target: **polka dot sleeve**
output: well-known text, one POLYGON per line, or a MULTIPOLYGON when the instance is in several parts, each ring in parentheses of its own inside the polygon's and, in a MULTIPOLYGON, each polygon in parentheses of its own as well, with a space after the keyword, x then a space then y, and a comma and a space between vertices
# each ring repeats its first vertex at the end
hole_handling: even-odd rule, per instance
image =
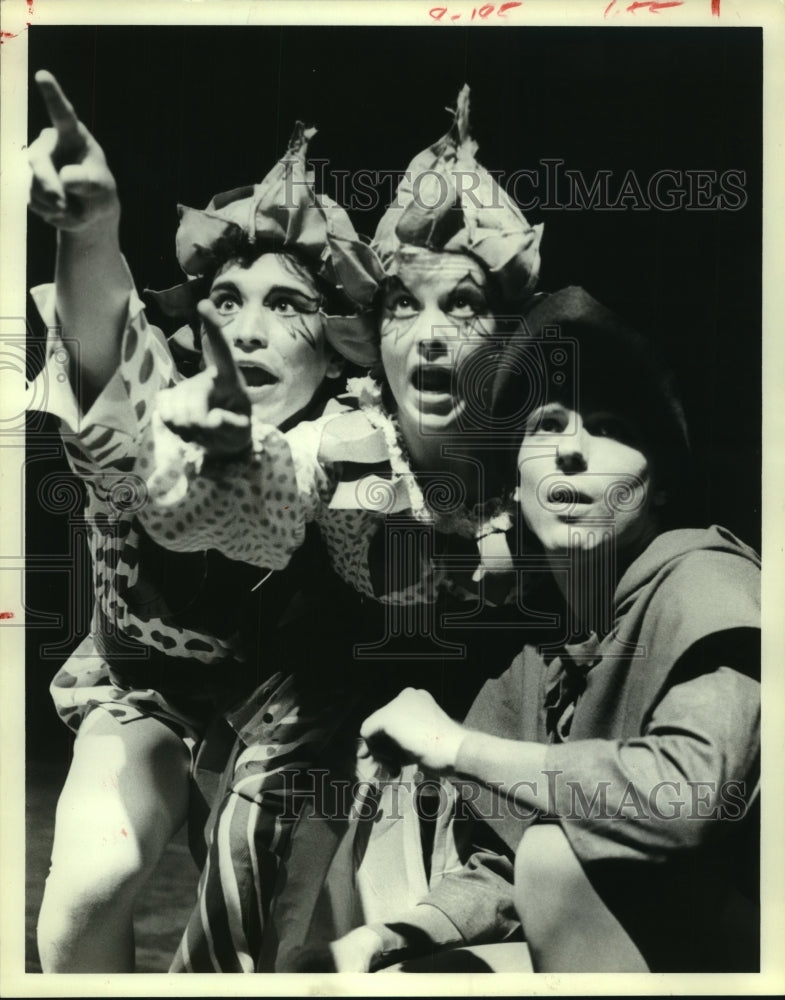
POLYGON ((158 543, 174 551, 196 551, 212 547, 232 559, 275 570, 284 568, 304 540, 306 524, 315 518, 333 488, 329 473, 317 461, 321 422, 317 421, 305 428, 302 424, 286 435, 271 425, 253 421, 253 451, 246 457, 233 461, 209 461, 199 445, 187 444, 166 428, 156 413, 141 441, 137 469, 148 485, 148 502, 139 515, 148 533, 158 543))
POLYGON ((55 309, 55 285, 44 285, 33 289, 31 294, 47 329, 46 362, 31 389, 31 408, 50 413, 58 418, 69 461, 76 474, 93 476, 102 473, 127 473, 133 469, 140 429, 149 421, 153 400, 159 390, 180 380, 163 333, 146 321, 143 304, 134 291, 130 292, 127 316, 120 347, 120 360, 117 370, 89 409, 82 413, 70 372, 75 371, 78 379, 78 366, 71 366, 68 346, 61 337, 59 321, 55 309))

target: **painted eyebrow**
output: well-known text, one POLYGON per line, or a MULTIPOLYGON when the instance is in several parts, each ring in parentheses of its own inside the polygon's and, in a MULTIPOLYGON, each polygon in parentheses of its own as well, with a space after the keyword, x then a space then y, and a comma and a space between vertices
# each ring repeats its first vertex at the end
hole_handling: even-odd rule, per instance
POLYGON ((484 286, 476 279, 473 273, 469 271, 456 281, 453 290, 461 288, 465 285, 467 285, 472 289, 478 291, 484 295, 486 290, 484 286))
POLYGON ((402 293, 406 295, 419 305, 419 301, 416 295, 414 295, 400 278, 396 275, 391 278, 385 288, 384 293, 384 297, 386 300, 389 296, 402 293))
POLYGON ((270 289, 265 297, 267 299, 275 295, 285 295, 298 297, 308 302, 318 306, 320 298, 314 295, 310 290, 306 291, 301 287, 290 285, 275 285, 270 289))
POLYGON ((210 294, 211 294, 217 291, 230 291, 239 295, 239 290, 234 282, 225 279, 223 280, 218 280, 214 282, 210 289, 210 294))
POLYGON ((487 306, 488 298, 486 290, 474 277, 470 272, 459 279, 451 289, 443 293, 440 299, 440 304, 447 304, 452 298, 465 294, 469 294, 475 299, 480 298, 487 306))
MULTIPOLYGON (((279 294, 283 294, 300 298, 308 302, 318 306, 320 299, 312 294, 310 290, 306 292, 302 287, 291 285, 277 285, 270 288, 265 297, 265 300, 271 296, 279 294)), ((241 289, 234 281, 227 279, 223 279, 215 282, 210 290, 211 294, 217 291, 229 291, 235 293, 238 297, 242 295, 241 289)))

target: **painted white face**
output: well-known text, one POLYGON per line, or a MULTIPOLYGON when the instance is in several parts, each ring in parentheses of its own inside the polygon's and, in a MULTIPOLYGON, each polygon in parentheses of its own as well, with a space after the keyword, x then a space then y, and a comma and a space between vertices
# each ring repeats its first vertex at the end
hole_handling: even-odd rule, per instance
MULTIPOLYGON (((267 423, 278 425, 304 408, 309 402, 324 378, 338 375, 341 365, 332 359, 325 341, 322 316, 319 312, 321 297, 307 272, 287 255, 268 252, 246 267, 232 261, 214 278, 209 297, 226 324, 222 328, 244 380, 255 412, 267 423)), ((206 362, 210 364, 209 345, 205 337, 203 341, 206 362)))
POLYGON ((467 407, 466 392, 471 390, 471 374, 480 351, 490 351, 494 345, 495 322, 488 302, 486 274, 479 264, 463 254, 423 252, 410 253, 398 263, 395 276, 388 279, 381 318, 381 357, 389 387, 395 399, 402 427, 428 434, 459 429, 461 415, 467 407))
POLYGON ((535 411, 528 420, 518 458, 520 479, 519 500, 525 522, 550 554, 577 548, 587 551, 613 540, 619 551, 646 544, 655 526, 650 464, 640 445, 637 427, 629 420, 617 412, 588 409, 582 414, 559 403, 548 403, 535 411))

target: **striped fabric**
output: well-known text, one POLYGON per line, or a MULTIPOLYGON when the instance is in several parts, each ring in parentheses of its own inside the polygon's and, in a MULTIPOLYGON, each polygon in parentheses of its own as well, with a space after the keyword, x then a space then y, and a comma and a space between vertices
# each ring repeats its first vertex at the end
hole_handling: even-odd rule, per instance
POLYGON ((232 784, 225 794, 217 797, 207 849, 207 856, 198 887, 197 901, 170 969, 174 972, 260 972, 262 940, 275 890, 280 862, 302 805, 321 794, 314 782, 314 764, 321 759, 327 744, 355 707, 356 700, 345 691, 334 691, 329 704, 322 700, 305 709, 296 676, 276 674, 249 703, 257 708, 248 718, 233 718, 233 725, 247 737, 255 733, 254 743, 245 746, 235 762, 232 784))

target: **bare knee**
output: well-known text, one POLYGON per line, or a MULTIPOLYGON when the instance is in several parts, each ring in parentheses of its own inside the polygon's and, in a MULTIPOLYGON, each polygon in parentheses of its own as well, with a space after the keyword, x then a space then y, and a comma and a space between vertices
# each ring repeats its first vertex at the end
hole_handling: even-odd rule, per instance
POLYGON ((555 824, 535 824, 527 830, 516 853, 515 874, 515 903, 530 949, 536 951, 543 943, 564 932, 565 924, 580 895, 576 890, 583 876, 583 872, 560 826, 555 824))
POLYGON ((131 939, 134 904, 148 876, 140 854, 127 850, 92 865, 77 863, 62 867, 53 867, 46 882, 37 928, 38 947, 43 972, 105 971, 93 963, 93 955, 103 939, 112 939, 109 950, 119 951, 125 938, 131 939))
POLYGON ((94 941, 108 933, 110 928, 119 935, 124 927, 130 932, 135 902, 153 870, 159 856, 139 842, 132 832, 122 828, 113 835, 107 831, 102 848, 81 852, 76 845, 70 855, 61 851, 55 856, 45 887, 37 928, 39 952, 44 971, 79 971, 73 956, 90 949, 94 941))
POLYGON ((537 824, 527 831, 516 854, 515 899, 535 971, 574 972, 644 972, 649 970, 638 947, 595 889, 560 826, 553 824, 537 824))
POLYGON ((187 806, 187 778, 185 750, 167 729, 153 719, 134 727, 120 728, 107 713, 95 712, 95 720, 77 740, 75 754, 57 809, 51 871, 46 883, 38 928, 39 950, 45 971, 100 971, 109 968, 107 956, 129 950, 134 902, 155 868, 169 839, 184 819, 187 806))
MULTIPOLYGON (((56 894, 66 908, 70 899, 77 908, 83 905, 83 900, 94 900, 97 906, 114 894, 133 895, 153 872, 160 858, 164 845, 159 838, 149 838, 123 815, 112 816, 112 805, 107 803, 105 822, 95 824, 91 832, 80 841, 74 827, 74 819, 58 806, 55 824, 55 843, 52 855, 52 862, 46 885, 47 894, 56 894)), ((84 814, 86 823, 90 824, 93 810, 86 807, 84 814)))

